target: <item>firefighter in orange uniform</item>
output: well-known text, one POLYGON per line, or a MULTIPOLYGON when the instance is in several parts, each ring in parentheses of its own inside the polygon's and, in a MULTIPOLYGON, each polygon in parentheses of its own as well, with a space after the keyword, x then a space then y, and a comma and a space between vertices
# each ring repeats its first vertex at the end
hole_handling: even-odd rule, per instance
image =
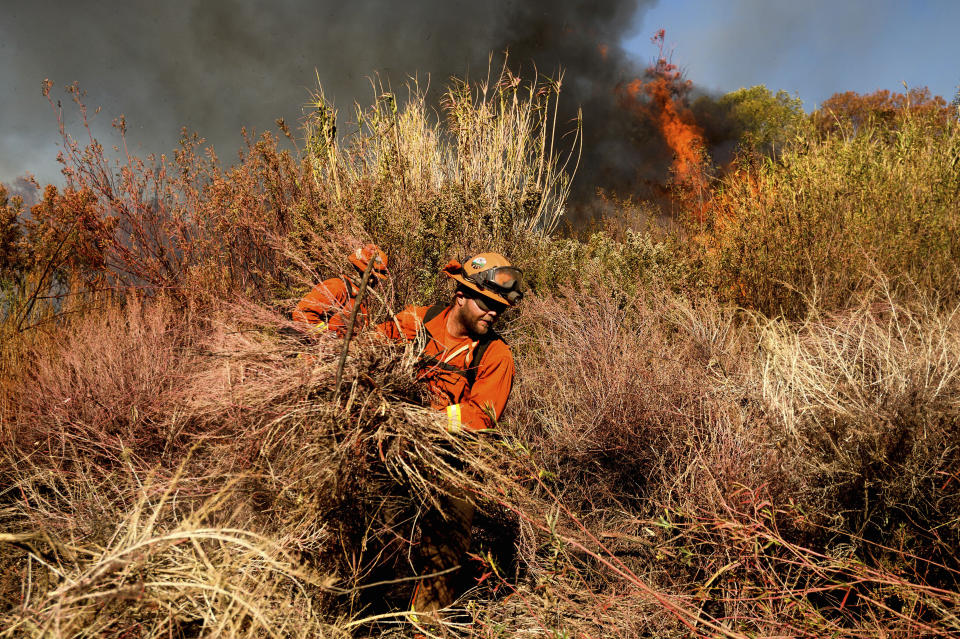
MULTIPOLYGON (((354 278, 345 275, 328 279, 316 285, 298 304, 291 317, 295 321, 311 324, 320 332, 331 331, 342 337, 346 331, 346 325, 356 300, 361 279, 370 261, 374 261, 372 276, 368 282, 368 287, 374 287, 378 281, 386 278, 388 274, 386 255, 374 244, 369 244, 353 252, 348 259, 358 272, 354 278)), ((361 303, 356 322, 355 332, 362 330, 369 321, 366 305, 361 303)))
MULTIPOLYGON (((452 259, 443 269, 443 273, 458 283, 450 304, 427 307, 407 307, 392 320, 378 326, 379 331, 390 338, 419 341, 422 350, 419 375, 430 391, 433 407, 445 411, 447 429, 452 432, 467 429, 475 431, 492 428, 501 415, 511 391, 515 369, 511 350, 493 328, 500 315, 522 299, 522 272, 501 255, 494 253, 481 253, 462 264, 452 259)), ((421 574, 437 573, 458 566, 469 549, 474 506, 463 498, 450 498, 444 516, 434 513, 424 515, 420 542, 421 574)), ((413 596, 412 609, 417 612, 432 612, 451 604, 456 595, 456 574, 450 573, 421 579, 413 596)))

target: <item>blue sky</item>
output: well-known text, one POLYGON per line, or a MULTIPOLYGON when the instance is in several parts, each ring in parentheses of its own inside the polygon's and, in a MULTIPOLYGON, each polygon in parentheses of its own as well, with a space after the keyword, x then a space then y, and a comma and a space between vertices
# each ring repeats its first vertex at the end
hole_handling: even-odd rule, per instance
POLYGON ((665 28, 667 44, 672 47, 674 62, 679 63, 697 85, 719 92, 761 84, 774 91, 782 89, 801 97, 808 112, 835 92, 852 90, 862 93, 883 89, 902 91, 904 81, 910 86, 929 86, 932 92, 951 100, 960 84, 960 0, 662 0, 642 15, 633 29, 636 35, 625 43, 627 49, 649 59, 655 51, 648 38, 659 28, 665 28))

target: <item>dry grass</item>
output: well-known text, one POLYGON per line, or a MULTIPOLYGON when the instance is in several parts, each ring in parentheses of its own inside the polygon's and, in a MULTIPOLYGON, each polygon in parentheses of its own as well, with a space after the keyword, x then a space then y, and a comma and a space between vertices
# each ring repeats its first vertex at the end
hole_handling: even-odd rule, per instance
MULTIPOLYGON (((886 546, 910 547, 912 554, 956 568, 955 550, 960 540, 957 522, 958 498, 954 476, 960 464, 960 436, 957 429, 957 397, 960 368, 960 331, 956 311, 937 312, 932 305, 902 305, 888 297, 886 302, 864 304, 851 313, 827 315, 792 329, 774 321, 764 326, 761 342, 763 349, 763 396, 778 423, 783 445, 789 452, 786 463, 798 501, 822 524, 886 546)), ((936 582, 940 577, 926 575, 926 567, 912 564, 924 577, 936 582)), ((955 575, 946 575, 948 585, 956 587, 955 575)))
MULTIPOLYGON (((958 487, 953 485, 957 451, 953 384, 958 370, 954 317, 929 306, 906 307, 890 300, 884 308, 867 300, 850 312, 793 323, 766 320, 652 293, 625 307, 584 295, 531 302, 520 321, 531 341, 520 346, 522 378, 512 426, 529 445, 541 476, 541 489, 571 516, 564 533, 578 529, 592 538, 555 570, 565 575, 581 562, 596 603, 654 605, 659 610, 680 609, 674 622, 717 623, 729 631, 792 636, 948 635, 957 628, 959 566, 955 558, 958 487), (660 592, 668 603, 652 599, 647 588, 660 592), (619 570, 597 569, 606 560, 619 570)), ((583 586, 561 590, 572 607, 583 606, 583 586)), ((645 624, 645 633, 670 634, 666 628, 645 624)), ((640 607, 632 618, 655 623, 640 607)), ((622 624, 607 634, 629 634, 622 624)))
MULTIPOLYGON (((73 156, 77 189, 48 193, 18 278, 9 282, 0 380, 0 636, 232 637, 241 636, 635 637, 648 636, 948 637, 960 631, 958 376, 960 353, 956 315, 944 296, 925 300, 930 277, 908 292, 900 279, 836 300, 843 283, 810 295, 797 263, 780 262, 800 298, 780 294, 769 270, 713 272, 724 259, 678 263, 680 242, 628 231, 580 240, 547 237, 567 194, 551 120, 556 84, 521 87, 507 74, 489 88, 453 87, 444 106, 447 122, 431 117, 418 92, 403 104, 381 86, 357 136, 335 138, 331 110, 318 95, 302 157, 281 153, 269 137, 252 143, 240 164, 226 171, 188 140, 175 177, 130 160, 118 182, 105 181, 96 146, 73 156), (507 414, 495 433, 448 435, 413 378, 414 351, 363 334, 352 344, 339 397, 333 398, 340 342, 291 331, 286 300, 340 266, 346 248, 371 237, 389 250, 399 275, 374 297, 375 314, 444 296, 437 263, 463 250, 510 247, 540 286, 503 325, 520 372, 507 414), (441 526, 449 497, 465 496, 479 508, 472 552, 462 572, 468 592, 436 619, 414 619, 404 610, 413 586, 420 522, 441 526), (729 284, 758 274, 757 301, 803 305, 802 320, 772 319, 722 304, 696 278, 729 284), (169 178, 172 190, 147 211, 138 193, 169 178), (61 221, 88 220, 82 234, 58 235, 61 221)), ((860 139, 828 142, 809 154, 816 162, 881 143, 860 139)), ((773 175, 763 197, 782 204, 801 175, 773 175)), ((942 204, 949 193, 937 185, 910 192, 942 204)), ((870 153, 876 170, 906 166, 870 153)))
POLYGON ((348 391, 339 403, 330 402, 338 343, 330 338, 306 342, 282 332, 288 321, 258 305, 233 304, 185 324, 169 307, 135 301, 111 310, 110 321, 79 318, 58 338, 85 357, 65 360, 54 348, 33 351, 33 371, 51 371, 29 378, 38 397, 83 390, 88 410, 59 418, 40 400, 23 405, 15 423, 32 425, 30 438, 14 437, 4 449, 2 516, 8 578, 2 595, 9 636, 133 634, 137 636, 338 636, 426 630, 439 636, 499 636, 523 632, 597 636, 780 635, 800 636, 947 635, 956 630, 958 565, 948 551, 956 532, 956 487, 947 481, 955 449, 938 415, 951 414, 956 358, 953 320, 931 309, 865 306, 857 313, 794 324, 755 321, 704 301, 696 303, 651 291, 627 307, 584 293, 531 299, 510 327, 521 375, 510 414, 498 435, 450 436, 434 412, 419 407, 411 353, 366 337, 359 342, 345 372, 348 391), (470 571, 480 581, 437 625, 415 624, 401 609, 411 586, 410 552, 417 542, 415 519, 443 506, 450 491, 467 494, 483 512, 470 571), (895 473, 864 476, 888 499, 879 516, 893 534, 881 537, 862 529, 839 507, 852 458, 831 459, 811 434, 842 411, 862 454, 877 437, 860 411, 892 410, 914 395, 927 407, 903 440, 914 452, 895 473), (143 427, 131 428, 126 407, 111 399, 142 385, 166 389, 142 407, 143 427), (101 334, 111 328, 129 363, 121 367, 101 334), (919 520, 923 505, 936 497, 938 519, 919 520), (108 370, 112 384, 82 383, 108 370), (31 448, 36 440, 67 444, 31 448))
POLYGON ((430 300, 439 293, 438 269, 452 256, 465 257, 487 249, 500 252, 522 262, 536 250, 563 217, 579 149, 579 123, 570 124, 571 132, 555 119, 561 82, 536 78, 527 85, 506 70, 478 85, 455 84, 445 93, 439 113, 425 102, 425 92, 414 83, 400 95, 379 81, 374 83, 372 106, 356 106, 348 134, 336 130, 337 113, 319 91, 306 114, 307 160, 312 176, 311 186, 325 201, 320 213, 298 218, 299 228, 311 228, 323 236, 355 223, 390 254, 396 275, 394 285, 400 299, 430 300))
MULTIPOLYGON (((717 424, 741 425, 750 418, 749 412, 737 408, 728 388, 741 388, 749 340, 731 313, 706 302, 695 305, 650 289, 627 304, 608 297, 570 293, 564 297, 530 300, 522 315, 521 371, 516 408, 525 433, 543 446, 542 459, 551 473, 576 472, 585 486, 604 484, 615 499, 641 500, 670 489, 669 482, 681 480, 690 471, 704 479, 697 450, 723 444, 721 432, 737 437, 727 428, 717 432, 717 424)), ((749 472, 736 455, 723 461, 749 472)), ((687 477, 692 484, 681 489, 696 494, 697 478, 687 477)), ((717 473, 725 467, 708 464, 717 473)))
POLYGON ((16 544, 28 552, 20 568, 26 572, 21 596, 25 604, 5 614, 3 636, 68 637, 133 636, 188 636, 201 629, 209 636, 255 636, 288 637, 344 636, 334 623, 325 623, 315 609, 311 590, 327 587, 334 580, 319 578, 303 571, 276 543, 251 532, 206 523, 217 513, 219 502, 232 492, 229 487, 188 511, 176 503, 178 484, 174 481, 158 495, 156 486, 147 483, 103 548, 41 532, 3 535, 0 541, 16 544))

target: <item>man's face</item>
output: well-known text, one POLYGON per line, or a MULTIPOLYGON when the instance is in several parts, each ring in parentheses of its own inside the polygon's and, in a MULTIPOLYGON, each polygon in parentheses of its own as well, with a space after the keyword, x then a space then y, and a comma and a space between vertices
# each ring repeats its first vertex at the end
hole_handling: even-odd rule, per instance
POLYGON ((457 311, 460 321, 467 329, 471 333, 477 336, 486 335, 493 326, 504 309, 503 305, 487 298, 462 295, 457 311))

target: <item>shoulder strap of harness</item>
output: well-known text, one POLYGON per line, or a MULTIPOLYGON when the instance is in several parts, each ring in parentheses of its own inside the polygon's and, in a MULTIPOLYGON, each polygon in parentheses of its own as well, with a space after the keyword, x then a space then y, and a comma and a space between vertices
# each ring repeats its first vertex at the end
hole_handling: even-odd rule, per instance
POLYGON ((445 304, 434 304, 428 308, 424 316, 423 321, 424 326, 438 316, 445 310, 446 306, 445 304))
MULTIPOLYGON (((420 367, 437 367, 463 376, 467 381, 468 387, 472 387, 476 380, 476 375, 483 357, 487 349, 492 342, 501 339, 495 332, 479 341, 474 350, 471 366, 466 369, 461 369, 441 361, 434 357, 427 355, 421 355, 420 362, 420 367)), ((448 305, 440 303, 428 308, 423 319, 423 334, 416 344, 422 353, 430 339, 435 339, 425 325, 437 317, 446 309, 448 305)))
POLYGON ((423 355, 426 348, 429 343, 434 337, 426 327, 426 324, 438 316, 447 307, 442 304, 435 304, 427 309, 422 321, 422 331, 419 331, 415 342, 417 350, 421 353, 420 363, 422 368, 433 363, 425 360, 437 360, 429 356, 423 355))

